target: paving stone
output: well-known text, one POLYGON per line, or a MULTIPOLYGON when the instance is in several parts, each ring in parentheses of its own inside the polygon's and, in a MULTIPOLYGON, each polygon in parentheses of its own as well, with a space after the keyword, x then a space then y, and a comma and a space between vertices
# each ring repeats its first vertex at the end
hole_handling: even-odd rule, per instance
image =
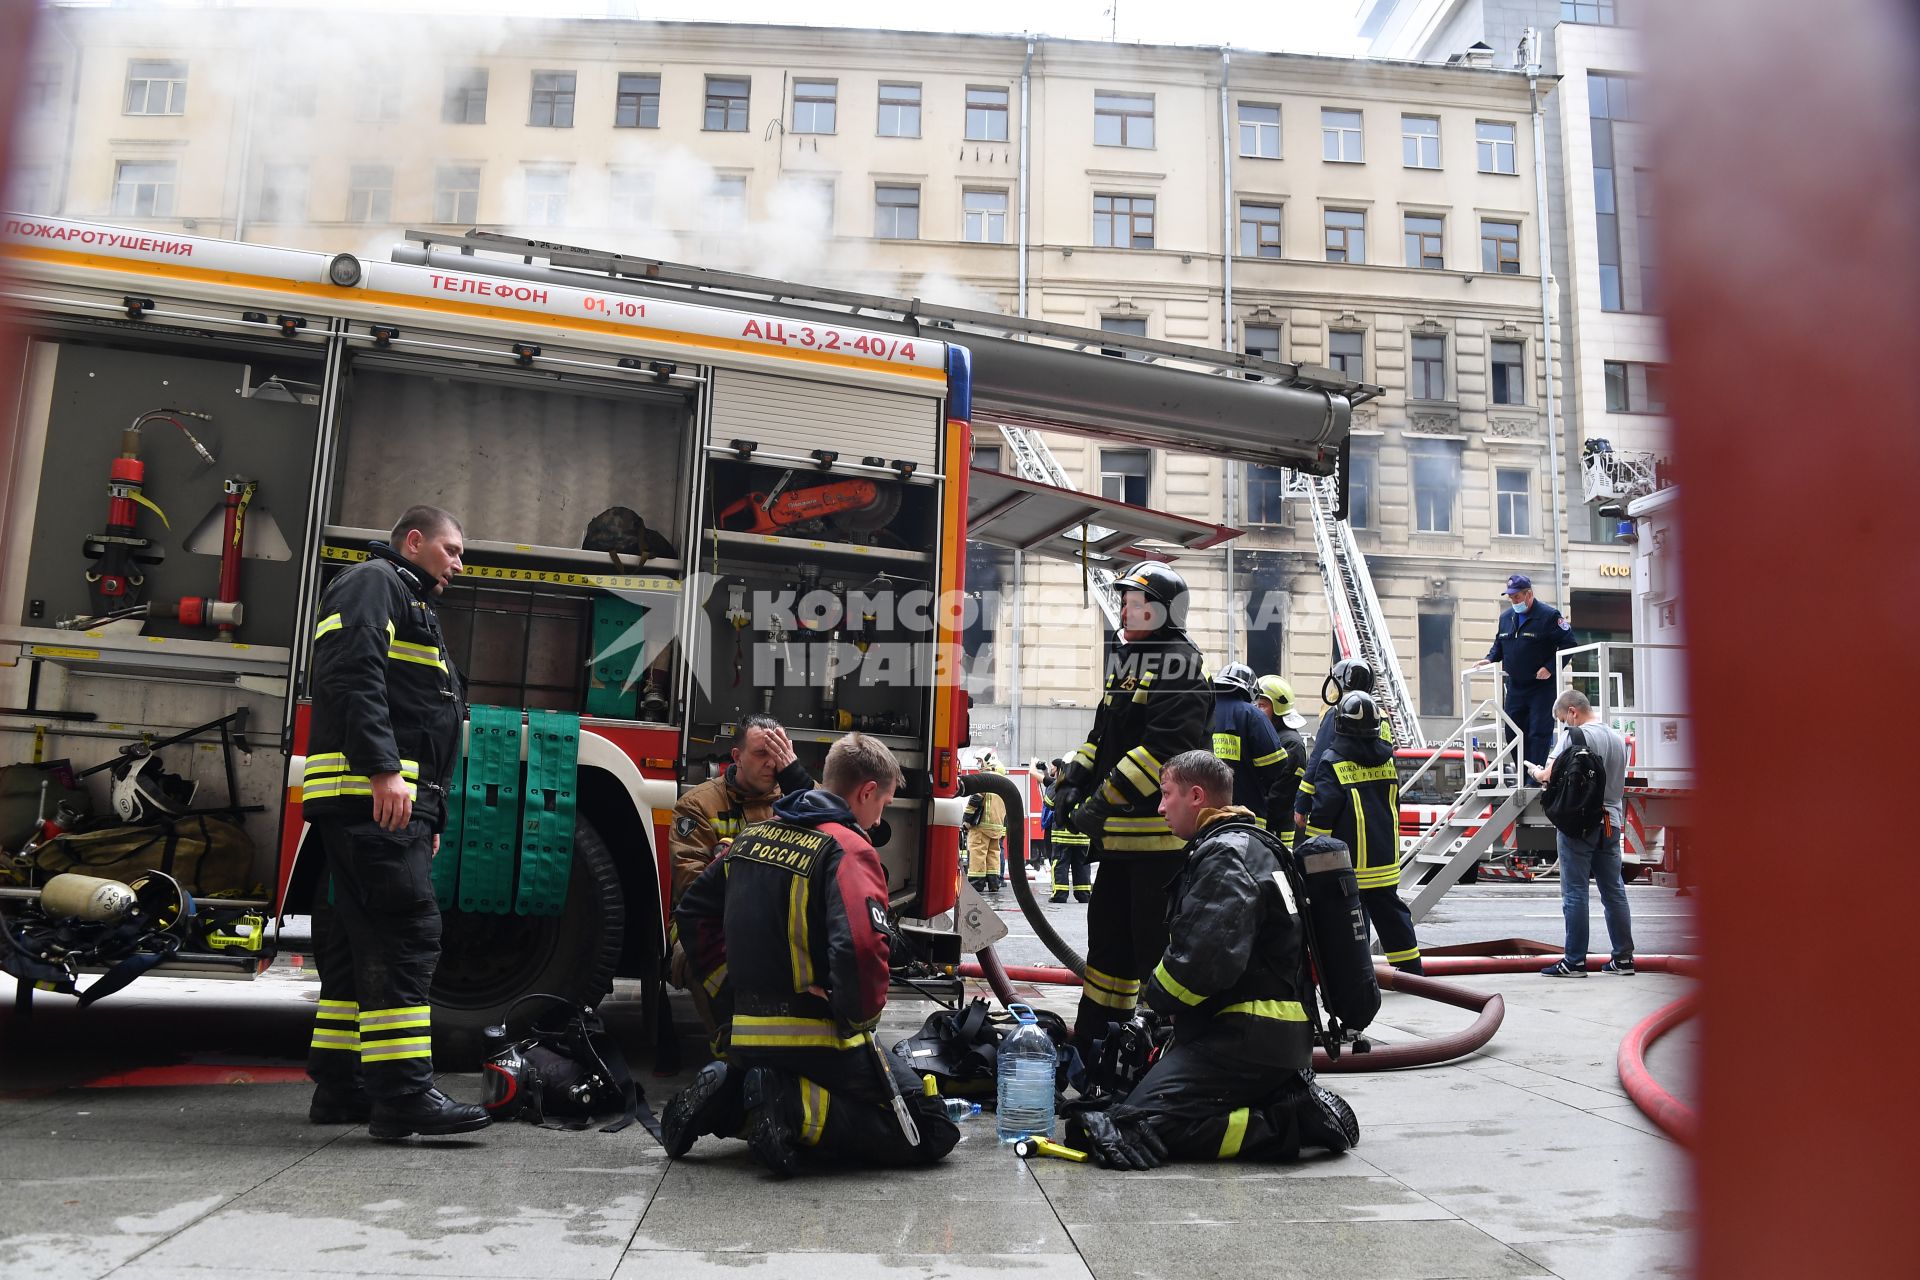
POLYGON ((1540 1266, 1461 1221, 1433 1222, 1230 1222, 1180 1226, 1104 1224, 1074 1231, 1074 1240, 1098 1280, 1183 1280, 1188 1277, 1257 1276, 1267 1280, 1471 1280, 1536 1276, 1540 1266))
POLYGON ((917 1182, 912 1200, 884 1201, 839 1198, 836 1178, 821 1176, 776 1185, 768 1178, 746 1183, 729 1203, 750 1206, 748 1211, 715 1213, 715 1201, 672 1196, 659 1198, 648 1211, 631 1245, 636 1252, 679 1251, 759 1252, 776 1246, 783 1252, 950 1254, 963 1258, 996 1253, 1017 1254, 1073 1253, 1074 1243, 1046 1201, 1037 1194, 985 1208, 979 1200, 937 1193, 917 1182))
POLYGON ((646 1251, 628 1254, 614 1274, 613 1280, 697 1280, 720 1277, 736 1280, 744 1275, 774 1280, 895 1280, 896 1276, 928 1280, 1091 1280, 1093 1273, 1076 1254, 987 1254, 964 1258, 941 1254, 767 1252, 763 1253, 646 1251))
POLYGON ((338 1136, 342 1128, 312 1125, 306 1117, 312 1086, 302 1085, 227 1085, 111 1088, 63 1090, 46 1106, 8 1128, 9 1137, 34 1133, 79 1142, 150 1141, 189 1147, 214 1146, 229 1150, 243 1145, 282 1149, 322 1146, 338 1136))
POLYGON ((1048 1202, 1074 1232, 1098 1223, 1200 1224, 1230 1222, 1437 1220, 1456 1216, 1392 1178, 1332 1175, 1314 1178, 1289 1177, 1285 1166, 1236 1165, 1229 1162, 1218 1165, 1175 1165, 1148 1172, 1121 1172, 1079 1167, 1047 1185, 1048 1202))
MULTIPOLYGON (((244 1188, 214 1189, 182 1177, 82 1175, 64 1174, 55 1177, 0 1181, 0 1274, 11 1280, 75 1280, 101 1276, 230 1201, 244 1188)), ((17 1154, 8 1143, 9 1168, 17 1154)))
POLYGON ((1692 1244, 1688 1233, 1681 1231, 1621 1232, 1605 1236, 1532 1241, 1515 1246, 1518 1251, 1541 1264, 1562 1280, 1645 1280, 1650 1277, 1684 1277, 1692 1274, 1692 1244))

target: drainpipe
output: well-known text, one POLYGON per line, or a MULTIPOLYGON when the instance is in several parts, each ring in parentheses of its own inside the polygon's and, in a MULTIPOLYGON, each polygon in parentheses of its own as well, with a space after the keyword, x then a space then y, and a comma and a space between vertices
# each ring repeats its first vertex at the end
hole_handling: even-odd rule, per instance
MULTIPOLYGON (((1024 319, 1029 313, 1028 249, 1029 245, 1030 112, 1030 76, 1035 44, 1030 38, 1027 42, 1020 83, 1020 113, 1018 243, 1017 258, 1019 315, 1024 319)), ((1024 593, 1024 555, 1017 547, 1013 554, 1012 572, 1014 588, 1011 609, 1009 650, 1014 654, 1009 667, 1008 754, 1015 761, 1022 759, 1019 734, 1023 693, 1021 652, 1023 631, 1022 600, 1024 593)))
POLYGON ((1548 442, 1551 489, 1554 578, 1559 605, 1565 609, 1568 605, 1563 546, 1563 518, 1571 518, 1563 509, 1562 476, 1554 371, 1554 332, 1551 281, 1544 109, 1539 87, 1540 62, 1538 29, 1528 27, 1523 37, 1530 98, 1535 170, 1535 188, 1545 379, 1545 428, 1548 442))
MULTIPOLYGON (((1232 352, 1234 323, 1233 302, 1234 213, 1232 167, 1234 139, 1230 115, 1230 51, 1223 45, 1220 56, 1221 62, 1220 111, 1222 148, 1223 288, 1223 349, 1232 352)), ((1224 549, 1226 609, 1224 620, 1228 663, 1238 661, 1239 646, 1235 599, 1236 590, 1235 553, 1230 541, 1224 549)), ((1225 523, 1232 525, 1239 496, 1240 463, 1228 460, 1226 467, 1225 523)))
POLYGON ((1028 39, 1020 84, 1019 191, 1017 269, 1018 277, 1018 314, 1025 319, 1029 313, 1028 288, 1029 214, 1030 140, 1029 112, 1030 108, 1030 70, 1035 48, 1034 41, 1028 39))

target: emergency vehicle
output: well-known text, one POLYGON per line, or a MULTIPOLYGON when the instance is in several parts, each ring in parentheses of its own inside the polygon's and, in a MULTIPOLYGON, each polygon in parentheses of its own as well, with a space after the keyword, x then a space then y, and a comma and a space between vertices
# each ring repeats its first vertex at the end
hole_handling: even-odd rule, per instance
MULTIPOLYGON (((156 973, 250 977, 274 958, 282 917, 306 913, 323 889, 299 806, 306 742, 305 680, 321 589, 412 503, 435 503, 464 520, 467 565, 438 608, 472 711, 436 878, 446 929, 434 992, 436 1033, 467 1038, 528 991, 598 1001, 618 977, 640 978, 656 1003, 666 947, 666 822, 679 789, 721 767, 746 714, 780 717, 816 776, 828 745, 853 730, 884 740, 908 772, 882 850, 894 914, 934 961, 954 960, 959 750, 969 740, 959 667, 967 539, 1102 565, 1216 543, 1233 532, 970 466, 973 432, 1045 427, 1328 475, 1345 447, 1351 403, 1378 393, 1329 371, 900 299, 847 294, 530 241, 415 233, 386 262, 47 218, 0 214, 0 299, 26 333, 21 396, 1 409, 0 764, 119 761, 163 814, 215 809, 252 837, 253 875, 204 898, 194 931, 156 973)), ((39 877, 24 867, 0 896, 9 915, 38 909, 39 877)))

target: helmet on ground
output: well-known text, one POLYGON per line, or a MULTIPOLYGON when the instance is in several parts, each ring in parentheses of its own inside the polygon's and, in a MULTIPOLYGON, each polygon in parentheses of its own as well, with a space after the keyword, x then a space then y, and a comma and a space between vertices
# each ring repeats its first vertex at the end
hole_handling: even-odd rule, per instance
POLYGON ((1369 692, 1353 691, 1342 695, 1337 707, 1335 729, 1337 735, 1365 739, 1379 737, 1380 711, 1377 703, 1369 692))
POLYGON ((1321 694, 1323 701, 1330 705, 1338 704, 1341 694, 1354 691, 1371 692, 1374 686, 1374 674, 1371 667, 1363 658, 1347 658, 1336 662, 1323 683, 1321 694))
POLYGON ((1139 591, 1165 611, 1161 624, 1183 629, 1187 619, 1188 587, 1183 577, 1169 566, 1158 561, 1143 561, 1127 571, 1114 582, 1116 591, 1139 591))
POLYGON ((1290 683, 1277 675, 1259 677, 1255 685, 1255 696, 1264 698, 1270 703, 1272 716, 1292 728, 1299 728, 1305 723, 1304 719, 1296 710, 1294 704, 1295 696, 1290 683))
POLYGON ((124 756, 112 769, 111 799, 116 814, 123 823, 134 824, 182 814, 190 807, 197 789, 197 783, 165 770, 157 756, 144 746, 128 747, 124 756))
POLYGON ((1250 667, 1243 663, 1234 662, 1229 664, 1213 676, 1212 682, 1218 689, 1236 691, 1247 700, 1251 700, 1255 693, 1254 673, 1250 667))

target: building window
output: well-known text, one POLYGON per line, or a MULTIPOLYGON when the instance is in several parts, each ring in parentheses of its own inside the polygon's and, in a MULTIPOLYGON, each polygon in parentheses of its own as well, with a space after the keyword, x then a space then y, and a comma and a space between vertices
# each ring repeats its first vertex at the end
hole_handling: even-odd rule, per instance
POLYGON ((1357 530, 1375 527, 1375 518, 1372 497, 1376 487, 1378 455, 1377 439, 1373 437, 1350 437, 1348 492, 1348 521, 1350 528, 1357 530))
POLYGON ((114 214, 146 217, 167 217, 173 214, 177 169, 175 161, 127 161, 118 163, 116 170, 113 207, 114 214))
POLYGON ((1646 169, 1636 167, 1633 171, 1635 190, 1636 227, 1636 245, 1639 261, 1639 278, 1642 310, 1652 310, 1657 307, 1656 236, 1653 213, 1654 197, 1653 174, 1646 169))
POLYGON ((659 128, 659 116, 661 77, 657 74, 633 73, 620 73, 617 84, 615 128, 659 128))
POLYGON ((877 136, 888 137, 917 138, 921 136, 922 87, 919 83, 881 82, 879 86, 877 136))
POLYGON ((1414 506, 1414 528, 1419 533, 1452 533, 1453 516, 1460 483, 1460 451, 1456 441, 1422 441, 1409 446, 1414 506))
POLYGON ((525 220, 528 225, 549 227, 563 225, 567 222, 569 174, 566 170, 544 169, 528 169, 525 178, 525 220))
POLYGON ((1154 198, 1145 196, 1097 195, 1094 199, 1094 246, 1099 247, 1150 249, 1154 247, 1154 198))
POLYGON ((1634 413, 1664 413, 1664 367, 1652 364, 1604 361, 1606 404, 1607 412, 1634 413))
MULTIPOLYGON (((1127 336, 1143 338, 1147 336, 1147 319, 1143 316, 1101 316, 1098 327, 1103 331, 1127 336)), ((1123 348, 1101 348, 1101 354, 1111 357, 1145 360, 1145 353, 1137 350, 1130 352, 1123 348)))
POLYGON ((746 132, 748 123, 750 83, 747 78, 707 76, 706 81, 706 94, 703 130, 723 132, 746 132))
POLYGON ((1483 173, 1512 175, 1517 173, 1515 127, 1512 123, 1479 121, 1476 126, 1477 150, 1479 171, 1483 173))
POLYGON ((1249 464, 1247 472, 1246 510, 1245 518, 1250 524, 1277 526, 1289 523, 1286 496, 1288 474, 1286 469, 1262 464, 1249 464))
POLYGON ((573 126, 575 98, 576 73, 569 71, 535 71, 533 75, 529 125, 539 127, 569 128, 573 126))
POLYGON ((1455 714, 1453 690, 1456 664, 1453 653, 1453 619, 1450 613, 1422 612, 1418 615, 1419 711, 1422 716, 1451 717, 1455 714))
POLYGON ((187 62, 172 60, 130 60, 124 102, 124 113, 131 115, 183 115, 185 106, 187 83, 187 62))
POLYGON ((1364 263, 1366 259, 1365 230, 1365 212, 1358 210, 1327 209, 1324 214, 1325 226, 1326 260, 1330 262, 1364 263))
POLYGON ((1251 158, 1281 158, 1281 108, 1277 105, 1243 102, 1238 103, 1239 155, 1251 158))
POLYGON ((460 68, 448 70, 444 89, 442 116, 443 124, 485 124, 489 77, 487 68, 460 68))
POLYGON ((963 193, 963 238, 969 242, 992 243, 1006 243, 1009 196, 1005 190, 965 189, 963 193))
POLYGON ((1525 403, 1523 372, 1524 343, 1511 341, 1494 341, 1491 345, 1492 402, 1497 405, 1519 405, 1525 403))
POLYGON ((972 446, 971 468, 999 473, 1002 466, 1002 446, 991 444, 976 444, 972 446))
POLYGON ((1247 257, 1281 258, 1281 207, 1276 205, 1242 203, 1239 210, 1240 254, 1247 257))
POLYGON ((480 181, 480 169, 476 167, 440 167, 436 174, 434 222, 442 224, 472 224, 478 221, 477 210, 480 181))
POLYGON ((49 113, 59 105, 61 86, 64 78, 61 64, 53 61, 35 61, 28 70, 20 101, 20 109, 23 114, 36 115, 49 113))
POLYGON ((801 226, 831 233, 835 208, 835 184, 831 177, 789 175, 782 184, 781 192, 775 193, 778 200, 784 192, 784 201, 775 216, 786 215, 801 226))
POLYGON ((1405 218, 1405 262, 1408 267, 1427 269, 1440 269, 1444 268, 1443 247, 1444 219, 1440 216, 1407 214, 1405 218))
POLYGON ((1593 167, 1597 241, 1602 309, 1608 311, 1632 310, 1624 293, 1623 257, 1619 227, 1620 205, 1617 177, 1622 157, 1617 156, 1615 122, 1633 120, 1632 85, 1627 77, 1591 73, 1587 76, 1593 167))
POLYGON ((347 221, 353 223, 386 223, 391 221, 391 203, 393 179, 393 168, 382 165, 355 165, 350 168, 347 221))
POLYGON ((792 132, 799 134, 833 134, 837 132, 837 82, 824 80, 796 80, 794 84, 793 119, 792 132))
POLYGON ((1149 95, 1132 95, 1109 91, 1095 91, 1094 141, 1096 145, 1142 148, 1152 148, 1154 144, 1154 98, 1149 95))
POLYGON ((368 75, 360 84, 355 95, 355 119, 368 122, 389 121, 400 118, 402 111, 402 84, 389 73, 376 72, 368 75))
POLYGON ((1446 399, 1445 355, 1446 341, 1444 337, 1430 336, 1412 338, 1412 379, 1409 390, 1410 398, 1437 401, 1446 399))
POLYGON ((1496 468, 1496 499, 1497 531, 1499 536, 1532 537, 1530 509, 1532 484, 1531 471, 1515 468, 1496 468))
POLYGON ((634 169, 616 168, 610 172, 608 213, 610 225, 620 229, 637 229, 647 226, 652 219, 654 185, 651 173, 634 169))
POLYGON ((1363 163, 1362 113, 1358 111, 1323 108, 1321 112, 1323 141, 1323 160, 1348 163, 1363 163))
POLYGON ((27 215, 44 216, 54 213, 54 169, 48 165, 23 165, 15 168, 5 187, 5 207, 27 215))
POLYGON ((1561 19, 1566 22, 1599 25, 1615 25, 1615 0, 1561 0, 1561 19))
POLYGON ((920 190, 919 186, 881 185, 875 188, 875 237, 879 239, 911 240, 919 238, 920 190))
POLYGON ((1437 169, 1441 167, 1440 154, 1439 120, 1435 117, 1411 115, 1402 115, 1403 165, 1410 168, 1437 169))
POLYGON ((1281 360, 1280 351, 1281 329, 1276 325, 1266 325, 1246 324, 1243 330, 1243 350, 1246 355, 1277 362, 1281 360))
POLYGON ((1099 452, 1100 492, 1105 499, 1141 506, 1147 503, 1151 470, 1150 453, 1144 449, 1101 448, 1099 452))
POLYGON ((968 86, 965 97, 965 140, 1005 143, 1009 137, 1009 90, 1005 87, 968 86))
POLYGON ((715 177, 712 190, 713 226, 720 231, 737 231, 747 224, 747 176, 742 174, 722 174, 715 177))
POLYGON ((1329 332, 1329 366, 1357 383, 1365 380, 1364 333, 1350 330, 1337 330, 1329 332))
POLYGON ((1481 223, 1482 255, 1482 270, 1487 273, 1520 274, 1519 225, 1511 222, 1483 219, 1481 223))

